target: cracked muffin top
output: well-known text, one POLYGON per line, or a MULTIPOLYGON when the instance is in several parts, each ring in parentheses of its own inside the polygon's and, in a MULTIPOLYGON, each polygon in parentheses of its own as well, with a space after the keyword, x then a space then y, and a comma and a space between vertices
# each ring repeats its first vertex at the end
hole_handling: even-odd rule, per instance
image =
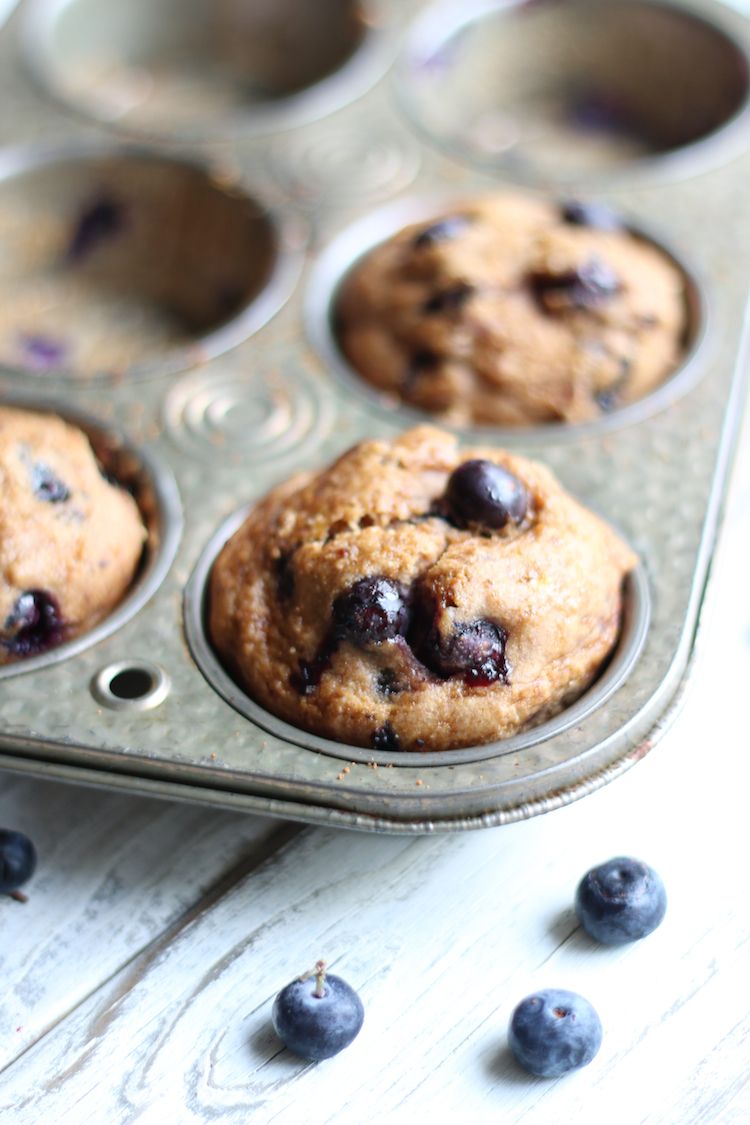
POLYGON ((0 664, 5 664, 44 652, 89 630, 112 610, 130 586, 142 554, 146 533, 136 502, 128 492, 105 477, 85 433, 56 416, 2 406, 0 410, 0 664))
POLYGON ((576 502, 541 464, 493 448, 460 450, 454 436, 423 425, 391 441, 364 441, 324 470, 293 477, 263 499, 221 551, 210 578, 209 633, 225 666, 260 705, 294 725, 331 739, 379 750, 442 750, 479 744, 511 736, 556 714, 587 688, 616 644, 620 625, 623 579, 637 560, 608 526, 576 502))
POLYGON ((684 275, 660 249, 625 229, 618 217, 603 204, 570 202, 557 205, 532 197, 504 194, 478 199, 429 221, 409 226, 365 255, 343 280, 334 318, 339 345, 354 368, 370 383, 401 400, 456 424, 522 425, 587 421, 640 398, 659 384, 677 367, 684 351, 688 324, 684 275))

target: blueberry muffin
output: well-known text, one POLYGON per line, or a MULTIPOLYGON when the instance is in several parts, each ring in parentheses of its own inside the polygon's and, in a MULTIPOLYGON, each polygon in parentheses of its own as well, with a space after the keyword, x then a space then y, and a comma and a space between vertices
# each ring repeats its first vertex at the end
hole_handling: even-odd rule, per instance
POLYGON ((624 229, 615 215, 601 204, 568 203, 559 206, 531 197, 499 195, 472 202, 430 222, 409 226, 367 254, 344 280, 335 310, 338 342, 350 362, 367 381, 403 401, 457 424, 527 425, 554 422, 584 422, 641 397, 663 381, 681 360, 687 328, 685 277, 662 251, 624 229))
POLYGON ((610 528, 571 498, 543 465, 496 449, 459 450, 455 437, 426 425, 409 431, 393 441, 365 441, 324 470, 294 477, 264 498, 219 554, 210 579, 209 629, 212 642, 228 670, 262 706, 296 726, 339 741, 382 750, 446 750, 508 737, 554 715, 584 691, 609 655, 618 637, 623 579, 637 560, 610 528))
POLYGON ((147 535, 137 506, 131 494, 104 477, 85 434, 56 416, 0 406, 0 665, 39 654, 92 628, 122 599, 134 577, 147 535))

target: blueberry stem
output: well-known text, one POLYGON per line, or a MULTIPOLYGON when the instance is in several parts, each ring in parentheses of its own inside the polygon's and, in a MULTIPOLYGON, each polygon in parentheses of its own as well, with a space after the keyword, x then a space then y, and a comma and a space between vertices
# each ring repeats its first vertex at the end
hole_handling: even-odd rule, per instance
POLYGON ((24 904, 28 902, 28 895, 17 889, 12 891, 8 892, 9 896, 16 901, 24 904))
POLYGON ((324 998, 325 994, 326 962, 320 959, 315 965, 314 969, 307 971, 298 978, 302 982, 307 981, 314 975, 316 979, 316 985, 312 995, 318 998, 324 998))

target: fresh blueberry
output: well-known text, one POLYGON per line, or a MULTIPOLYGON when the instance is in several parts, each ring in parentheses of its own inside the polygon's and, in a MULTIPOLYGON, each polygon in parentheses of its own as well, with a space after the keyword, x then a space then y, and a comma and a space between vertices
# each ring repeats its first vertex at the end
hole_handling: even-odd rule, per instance
POLYGON ((461 310, 474 292, 474 287, 464 282, 460 282, 435 294, 426 301, 423 306, 423 312, 429 314, 457 312, 461 310))
POLYGON ((554 1078, 589 1064, 598 1052, 602 1041, 602 1027, 597 1012, 586 999, 573 992, 557 989, 545 989, 528 996, 518 1004, 511 1017, 508 1036, 509 1045, 519 1064, 533 1075, 554 1078))
POLYGON ((473 459, 462 463, 449 477, 445 493, 445 500, 449 516, 461 526, 476 524, 495 529, 503 528, 508 522, 520 525, 526 517, 529 509, 529 495, 523 484, 512 474, 500 466, 488 460, 473 459))
POLYGON ((54 596, 44 590, 28 590, 19 595, 10 614, 5 623, 6 630, 14 632, 7 644, 11 651, 18 656, 28 656, 42 652, 61 642, 63 638, 64 627, 58 603, 54 596))
POLYGON ((418 629, 413 637, 413 648, 420 661, 433 672, 442 677, 461 676, 469 686, 484 687, 497 682, 508 682, 509 668, 506 657, 507 633, 502 627, 486 619, 478 619, 473 621, 455 623, 453 630, 446 636, 442 635, 434 625, 420 634, 418 629))
POLYGON ((468 216, 460 215, 454 215, 438 221, 425 228, 415 236, 413 243, 415 248, 420 249, 433 246, 439 243, 453 238, 462 233, 470 223, 468 216))
POLYGON ((558 272, 539 272, 531 275, 530 280, 533 295, 543 311, 553 314, 567 311, 571 309, 585 310, 596 309, 616 295, 621 287, 618 277, 608 265, 597 257, 592 257, 576 268, 558 272))
POLYGON ((371 576, 359 580, 334 600, 333 607, 334 628, 338 636, 359 645, 377 644, 405 633, 409 619, 409 614, 405 591, 399 584, 390 579, 380 576, 371 576))
POLYGON ((40 462, 35 462, 31 468, 32 486, 35 496, 40 500, 50 503, 64 503, 70 498, 70 490, 54 473, 48 466, 40 462))
POLYGON ((290 1051, 304 1059, 320 1060, 334 1056, 350 1044, 360 1031, 364 1018, 364 1009, 358 994, 340 977, 325 972, 325 962, 319 961, 315 969, 287 985, 275 998, 272 1013, 273 1027, 279 1037, 290 1051))
POLYGON ((4 829, 0 829, 0 893, 11 893, 16 891, 31 878, 36 867, 37 858, 35 849, 30 839, 22 833, 4 829))
POLYGON ((616 232, 624 230, 622 222, 616 213, 607 205, 599 202, 591 201, 582 201, 573 199, 565 201, 561 206, 560 212, 564 222, 570 225, 586 227, 602 231, 616 232))
POLYGON ((603 944, 616 945, 638 940, 646 936, 659 926, 665 915, 667 902, 665 888, 659 875, 645 863, 628 857, 616 857, 588 871, 578 885, 575 902, 576 913, 581 924, 590 936, 603 944))

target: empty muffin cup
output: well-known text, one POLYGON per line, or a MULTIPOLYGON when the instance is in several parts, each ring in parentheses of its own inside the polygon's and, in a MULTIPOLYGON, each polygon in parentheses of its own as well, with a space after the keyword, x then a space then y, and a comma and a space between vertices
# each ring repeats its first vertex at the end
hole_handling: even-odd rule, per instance
POLYGON ((355 0, 321 0, 315 4, 300 0, 128 0, 40 0, 30 8, 26 25, 28 54, 38 78, 55 96, 90 116, 140 134, 211 139, 276 130, 319 117, 360 94, 380 73, 386 53, 376 4, 355 0))
POLYGON ((505 192, 461 198, 404 199, 373 212, 343 230, 321 253, 308 282, 305 317, 309 336, 325 365, 347 389, 384 414, 416 421, 430 417, 444 425, 479 437, 491 427, 509 440, 513 437, 571 440, 641 420, 682 396, 702 373, 710 318, 707 289, 692 267, 664 241, 598 200, 547 199, 529 192, 505 192))
POLYGON ((580 181, 592 176, 646 168, 691 172, 702 164, 731 156, 730 135, 747 143, 749 48, 747 29, 720 4, 705 3, 698 12, 661 0, 516 0, 477 0, 459 5, 442 4, 427 10, 414 26, 399 68, 402 99, 413 121, 436 143, 463 160, 516 178, 549 183, 580 181))
POLYGON ((0 157, 0 230, 4 252, 0 270, 0 364, 9 371, 47 379, 58 377, 127 379, 175 373, 223 352, 260 327, 285 302, 297 278, 305 236, 294 220, 280 222, 230 174, 202 165, 132 148, 80 147, 70 152, 48 149, 14 149, 0 157))
POLYGON ((0 403, 3 493, 3 536, 1 596, 6 609, 0 631, 0 680, 45 668, 73 656, 116 631, 149 601, 163 582, 176 553, 182 531, 182 512, 176 483, 169 468, 149 450, 137 448, 111 427, 56 400, 32 401, 4 394, 0 403))

